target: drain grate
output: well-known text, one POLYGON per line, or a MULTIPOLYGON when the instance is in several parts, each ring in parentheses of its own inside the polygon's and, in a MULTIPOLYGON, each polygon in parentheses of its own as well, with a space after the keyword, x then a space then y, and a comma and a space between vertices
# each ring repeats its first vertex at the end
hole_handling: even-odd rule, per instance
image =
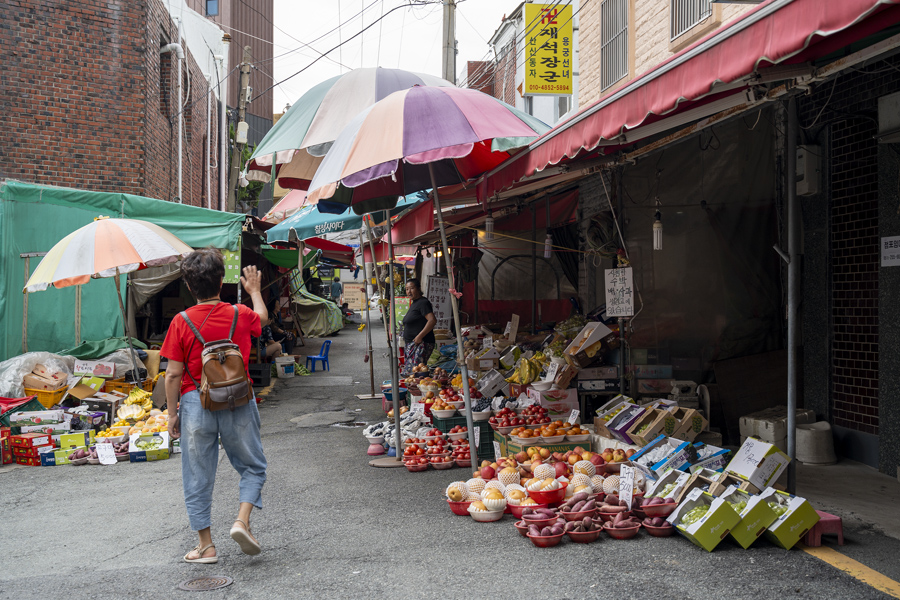
POLYGON ((355 428, 368 426, 366 422, 353 421, 353 422, 340 423, 336 423, 332 425, 333 427, 346 428, 355 428))
POLYGON ((177 588, 188 591, 208 591, 223 588, 233 583, 233 579, 225 576, 211 576, 209 577, 203 577, 187 580, 179 584, 177 588))

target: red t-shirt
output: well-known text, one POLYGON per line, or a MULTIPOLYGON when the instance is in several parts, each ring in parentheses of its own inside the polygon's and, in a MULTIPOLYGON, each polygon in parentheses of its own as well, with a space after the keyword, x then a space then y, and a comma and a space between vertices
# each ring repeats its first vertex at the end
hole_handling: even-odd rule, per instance
MULTIPOLYGON (((199 342, 181 316, 176 316, 170 326, 160 352, 161 356, 170 360, 186 363, 186 370, 182 380, 181 391, 182 395, 197 388, 188 375, 188 371, 198 383, 201 379, 201 356, 203 344, 199 342), (185 356, 190 348, 190 355, 186 361, 185 356)), ((186 310, 188 316, 207 342, 227 339, 234 316, 233 304, 221 302, 213 305, 197 305, 186 310), (212 314, 201 328, 200 327, 212 310, 212 314)), ((249 375, 249 359, 251 347, 251 336, 258 337, 261 333, 261 325, 259 315, 243 304, 238 304, 238 320, 232 340, 239 346, 249 375)))

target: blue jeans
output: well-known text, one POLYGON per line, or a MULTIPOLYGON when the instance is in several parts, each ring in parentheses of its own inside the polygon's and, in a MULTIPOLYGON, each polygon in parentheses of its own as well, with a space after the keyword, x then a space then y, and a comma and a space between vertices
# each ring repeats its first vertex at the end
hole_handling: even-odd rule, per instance
POLYGON ((260 432, 260 419, 256 402, 252 400, 247 404, 232 411, 225 409, 213 412, 202 408, 199 393, 195 390, 181 396, 180 413, 183 488, 185 503, 191 527, 195 532, 210 527, 212 495, 219 456, 218 443, 220 438, 228 459, 240 476, 239 501, 250 503, 261 509, 261 490, 265 482, 267 464, 262 448, 260 432))

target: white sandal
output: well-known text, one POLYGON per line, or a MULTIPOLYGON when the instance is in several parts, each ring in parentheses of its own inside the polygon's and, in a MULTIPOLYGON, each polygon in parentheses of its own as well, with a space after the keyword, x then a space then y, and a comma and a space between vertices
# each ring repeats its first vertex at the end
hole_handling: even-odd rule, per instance
POLYGON ((214 544, 209 544, 201 548, 199 542, 198 545, 187 553, 183 558, 184 561, 189 563, 208 564, 213 564, 218 562, 218 556, 207 557, 203 557, 203 555, 207 550, 211 548, 215 549, 214 544), (198 557, 193 559, 188 558, 190 554, 195 551, 198 553, 198 557))
POLYGON ((261 552, 261 548, 258 542, 251 534, 249 526, 242 519, 236 519, 234 524, 241 523, 243 527, 233 526, 230 531, 231 538, 238 543, 243 553, 250 555, 257 555, 261 552))

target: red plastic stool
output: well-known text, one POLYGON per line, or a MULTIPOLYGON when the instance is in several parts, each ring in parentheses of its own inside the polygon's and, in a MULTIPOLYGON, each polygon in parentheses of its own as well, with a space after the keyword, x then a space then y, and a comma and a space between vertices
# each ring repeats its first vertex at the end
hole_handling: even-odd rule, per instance
POLYGON ((821 520, 807 533, 804 539, 805 545, 809 547, 817 547, 821 546, 821 538, 822 534, 836 534, 838 538, 838 545, 844 545, 842 526, 842 521, 840 517, 821 511, 816 510, 821 520))

